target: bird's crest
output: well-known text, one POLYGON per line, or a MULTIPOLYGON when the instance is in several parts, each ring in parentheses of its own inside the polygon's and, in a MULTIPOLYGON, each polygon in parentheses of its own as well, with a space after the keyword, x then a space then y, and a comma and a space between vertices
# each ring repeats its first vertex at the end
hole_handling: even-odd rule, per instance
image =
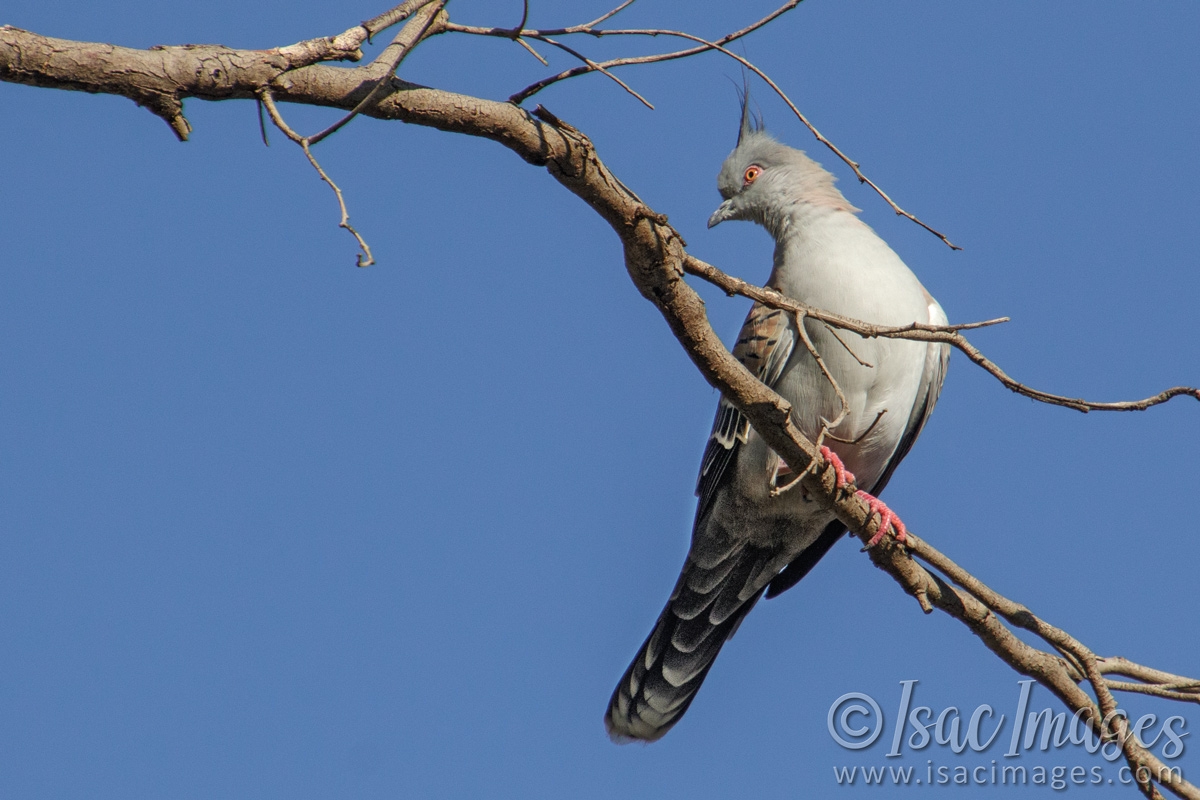
POLYGON ((737 143, 741 144, 746 135, 763 130, 764 126, 761 113, 756 113, 751 110, 751 101, 749 83, 748 79, 744 76, 742 87, 737 89, 741 108, 741 117, 737 143))

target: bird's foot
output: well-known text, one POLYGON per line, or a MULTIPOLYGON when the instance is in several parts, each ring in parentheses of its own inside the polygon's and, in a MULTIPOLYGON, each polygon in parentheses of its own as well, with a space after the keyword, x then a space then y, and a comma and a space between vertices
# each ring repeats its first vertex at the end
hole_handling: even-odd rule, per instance
POLYGON ((837 489, 843 489, 847 486, 855 482, 855 477, 850 471, 846 469, 840 458, 828 446, 821 446, 820 451, 822 456, 835 470, 836 482, 835 484, 837 489))
POLYGON ((893 538, 899 544, 905 544, 907 537, 906 527, 897 515, 883 502, 867 492, 860 490, 855 495, 867 505, 871 513, 878 514, 880 518, 878 529, 862 550, 868 550, 876 546, 884 537, 890 527, 893 532, 893 538))
MULTIPOLYGON (((897 543, 902 544, 906 541, 907 534, 905 525, 895 513, 883 502, 874 496, 862 490, 857 490, 855 495, 868 506, 869 514, 877 514, 880 519, 877 531, 862 549, 867 550, 879 544, 889 529, 893 529, 893 537, 897 543)), ((839 457, 828 446, 821 446, 820 451, 823 458, 834 467, 836 479, 836 488, 842 489, 856 481, 854 475, 846 469, 839 457)))

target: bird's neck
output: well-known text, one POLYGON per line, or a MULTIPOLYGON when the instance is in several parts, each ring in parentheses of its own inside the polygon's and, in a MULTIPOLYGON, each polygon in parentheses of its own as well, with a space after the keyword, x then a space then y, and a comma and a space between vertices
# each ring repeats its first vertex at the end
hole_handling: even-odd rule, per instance
POLYGON ((797 196, 777 205, 758 220, 771 234, 778 245, 783 246, 805 236, 809 229, 843 221, 851 225, 857 221, 856 213, 860 210, 849 203, 830 181, 816 185, 803 187, 797 196))
MULTIPOLYGON (((808 301, 810 292, 824 285, 839 285, 851 276, 842 274, 858 265, 858 260, 835 256, 838 251, 856 251, 859 245, 874 239, 874 232, 848 208, 802 203, 791 206, 772 226, 763 222, 776 241, 770 285, 787 295, 808 301), (791 265, 791 269, 784 269, 785 264, 791 265)), ((869 279, 864 275, 855 279, 869 279)))

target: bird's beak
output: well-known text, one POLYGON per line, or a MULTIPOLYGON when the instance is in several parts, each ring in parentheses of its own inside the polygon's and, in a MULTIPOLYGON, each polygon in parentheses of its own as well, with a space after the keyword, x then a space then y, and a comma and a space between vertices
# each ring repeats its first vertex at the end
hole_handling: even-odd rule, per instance
POLYGON ((732 198, 723 202, 713 213, 708 220, 707 227, 711 229, 720 223, 731 218, 733 211, 732 205, 734 200, 732 198))

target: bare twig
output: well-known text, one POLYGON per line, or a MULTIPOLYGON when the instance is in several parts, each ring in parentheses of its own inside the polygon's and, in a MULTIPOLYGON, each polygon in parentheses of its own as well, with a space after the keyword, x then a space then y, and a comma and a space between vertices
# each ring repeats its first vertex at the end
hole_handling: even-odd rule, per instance
POLYGON ((882 418, 887 414, 887 408, 878 411, 876 416, 869 426, 863 432, 853 439, 848 439, 839 437, 831 433, 826 432, 826 438, 832 439, 850 445, 856 445, 863 441, 879 423, 882 418))
POLYGON ((290 139, 298 144, 323 181, 327 183, 335 193, 341 213, 339 225, 353 235, 362 251, 356 258, 356 266, 361 267, 369 266, 375 263, 369 246, 364 239, 349 222, 349 215, 342 191, 323 169, 311 152, 309 141, 292 130, 283 119, 276 106, 270 89, 264 88, 260 96, 262 102, 274 124, 290 139))
POLYGON ((869 368, 873 368, 873 365, 865 361, 854 352, 838 333, 837 330, 828 323, 822 322, 825 328, 860 365, 869 368))
MULTIPOLYGON (((850 405, 839 383, 828 368, 823 358, 810 337, 805 325, 806 312, 800 311, 794 314, 798 333, 807 350, 834 391, 840 404, 839 413, 831 420, 821 419, 821 428, 815 441, 816 447, 820 447, 827 436, 842 441, 847 441, 836 436, 832 432, 850 413, 850 405)), ((769 493, 773 497, 777 497, 800 484, 799 475, 796 479, 781 487, 773 486, 769 493)))
POLYGON ((1181 386, 1173 387, 1150 397, 1133 401, 1099 402, 1053 394, 1032 388, 1013 379, 967 340, 959 331, 992 325, 1007 321, 1008 317, 959 325, 941 326, 919 323, 896 327, 875 325, 814 308, 767 288, 759 287, 728 275, 715 267, 689 255, 684 260, 684 270, 709 282, 731 294, 742 295, 768 306, 795 313, 801 313, 835 327, 867 337, 895 338, 944 343, 953 346, 1015 393, 1045 403, 1074 409, 1085 413, 1091 411, 1140 411, 1166 402, 1177 396, 1190 396, 1200 401, 1200 389, 1181 386))
MULTIPOLYGON (((265 107, 273 122, 287 137, 298 144, 313 167, 334 192, 342 215, 338 225, 353 235, 361 251, 356 257, 356 265, 361 268, 375 264, 370 247, 360 233, 350 224, 348 210, 342 190, 328 175, 312 153, 310 148, 346 125, 378 99, 381 87, 388 86, 403 60, 422 39, 441 31, 436 24, 447 0, 407 0, 390 11, 362 24, 361 28, 366 34, 373 35, 415 13, 411 22, 399 31, 391 44, 381 53, 377 62, 390 55, 386 69, 377 79, 371 90, 342 118, 322 131, 310 137, 301 136, 289 127, 276 107, 271 89, 264 86, 257 95, 260 111, 260 126, 262 126, 261 109, 265 107)), ((261 127, 263 139, 267 144, 265 128, 261 127)))
MULTIPOLYGON (((675 32, 665 29, 599 29, 594 27, 632 4, 630 0, 596 20, 578 25, 552 29, 528 29, 517 32, 523 36, 560 36, 576 34, 585 34, 598 38, 608 36, 652 36, 669 35, 675 32)), ((726 44, 761 28, 781 15, 795 8, 803 0, 790 0, 784 5, 752 24, 716 40, 720 44, 726 44)), ((674 52, 605 62, 605 66, 621 66, 638 63, 651 63, 685 57, 707 51, 711 47, 697 47, 674 52)), ((511 38, 514 29, 491 27, 469 26, 452 23, 445 30, 467 34, 511 38)), ((553 76, 539 83, 531 94, 561 80, 591 71, 585 68, 574 68, 569 75, 553 76)))
MULTIPOLYGON (((888 204, 895 214, 906 218, 933 234, 953 250, 962 250, 945 235, 900 206, 862 171, 860 164, 850 158, 818 130, 771 77, 747 59, 728 49, 725 45, 754 31, 797 6, 801 0, 793 0, 747 27, 713 41, 681 31, 664 29, 601 30, 593 27, 597 22, 551 30, 509 30, 494 28, 483 28, 453 24, 447 26, 446 31, 491 36, 506 36, 514 39, 516 35, 549 41, 546 37, 555 35, 586 34, 593 36, 672 36, 696 42, 702 46, 661 54, 596 62, 575 53, 586 65, 548 77, 528 86, 510 97, 510 102, 519 103, 554 83, 592 71, 600 71, 617 81, 608 71, 612 67, 652 63, 686 57, 713 50, 728 56, 761 78, 785 103, 802 124, 826 147, 851 168, 859 182, 867 184, 888 204)), ((625 88, 649 106, 645 99, 625 88)))
POLYGON ((963 323, 947 326, 950 329, 958 331, 975 329, 992 326, 1005 323, 1011 321, 1010 317, 1005 316, 982 321, 967 323, 963 323))
POLYGON ((1200 703, 1200 695, 1193 691, 1180 691, 1167 686, 1119 681, 1107 679, 1103 682, 1111 690, 1139 693, 1177 701, 1200 703))
POLYGON ((363 109, 374 103, 381 93, 381 89, 390 84, 392 79, 402 62, 417 44, 427 37, 438 33, 440 29, 435 25, 439 13, 448 0, 426 0, 422 2, 412 1, 406 5, 415 5, 418 13, 409 24, 398 33, 391 45, 378 57, 381 61, 385 55, 391 55, 387 68, 377 79, 371 91, 347 114, 339 120, 317 134, 306 138, 307 146, 313 146, 342 128, 361 113, 363 109))
POLYGON ((797 311, 795 315, 798 332, 806 348, 815 361, 823 375, 833 388, 840 403, 840 409, 838 414, 833 420, 823 421, 823 427, 829 431, 837 427, 850 413, 850 405, 839 384, 830 371, 821 355, 813 343, 804 324, 804 320, 807 315, 806 311, 797 311))
MULTIPOLYGON (((572 53, 585 62, 583 66, 574 68, 534 83, 509 98, 509 102, 519 104, 548 86, 565 79, 601 70, 616 80, 608 71, 611 67, 653 63, 687 57, 714 49, 708 46, 690 48, 670 53, 595 62, 577 53, 572 53)), ((576 34, 587 34, 595 37, 614 36, 650 36, 671 35, 671 31, 655 29, 606 30, 594 28, 630 5, 635 0, 628 0, 604 15, 588 23, 563 28, 539 30, 516 30, 518 36, 544 40, 548 37, 576 34)), ((789 2, 752 24, 718 39, 718 44, 728 44, 762 27, 798 5, 803 0, 789 0, 789 2)), ((444 31, 476 35, 514 38, 514 29, 478 27, 447 23, 444 31)), ((649 106, 642 97, 632 93, 649 106)))
POLYGON ((517 37, 515 41, 519 44, 531 54, 540 62, 545 66, 549 66, 549 62, 541 55, 522 37, 517 37))
POLYGON ((256 108, 261 140, 265 146, 269 147, 270 144, 265 123, 264 110, 263 104, 261 98, 256 98, 256 108))
POLYGON ((1027 608, 995 592, 935 548, 909 531, 905 545, 910 553, 936 569, 988 608, 1015 626, 1032 632, 1056 648, 1070 653, 1083 670, 1096 695, 1095 705, 1096 717, 1113 723, 1112 731, 1105 725, 1097 726, 1096 732, 1104 738, 1113 735, 1120 744, 1141 791, 1149 797, 1157 795, 1149 779, 1142 780, 1140 768, 1146 768, 1155 778, 1181 797, 1200 797, 1196 787, 1179 781, 1132 736, 1125 721, 1115 715, 1116 704, 1110 692, 1115 689, 1150 694, 1167 699, 1197 702, 1198 696, 1178 690, 1200 687, 1200 681, 1146 668, 1123 659, 1102 659, 1069 634, 1037 617, 1027 608), (1156 685, 1136 684, 1105 680, 1102 676, 1105 671, 1131 672, 1156 680, 1156 685))
POLYGON ((366 31, 369 39, 386 29, 404 20, 434 0, 407 0, 392 9, 362 23, 360 27, 366 31))
POLYGON ((513 29, 511 38, 515 39, 519 39, 528 19, 529 7, 528 0, 523 0, 523 10, 521 19, 518 25, 513 29))
POLYGON ((804 126, 824 145, 848 166, 852 169, 859 181, 868 185, 886 202, 897 215, 904 217, 930 232, 953 250, 963 249, 952 243, 946 235, 935 229, 901 207, 874 182, 863 173, 858 162, 852 160, 814 126, 770 76, 747 59, 720 45, 683 32, 672 32, 671 35, 703 43, 735 60, 767 83, 772 89, 785 103, 804 126))
POLYGON ((1195 686, 1200 688, 1200 682, 1182 676, 1151 668, 1130 661, 1122 657, 1109 657, 1098 660, 1098 669, 1101 674, 1116 674, 1134 678, 1144 682, 1150 682, 1172 687, 1195 686))
POLYGON ((407 0, 388 11, 349 29, 336 36, 307 40, 271 51, 288 59, 288 69, 294 69, 324 61, 339 60, 359 61, 362 57, 361 46, 364 42, 370 42, 375 35, 402 21, 434 0, 407 0))
POLYGON ((633 4, 634 0, 625 0, 621 4, 603 15, 588 23, 585 23, 583 27, 589 30, 613 17, 626 8, 633 4))
POLYGON ((547 36, 538 36, 537 39, 551 45, 559 48, 582 61, 593 69, 608 77, 653 111, 654 106, 641 95, 602 65, 593 61, 574 49, 547 36))

